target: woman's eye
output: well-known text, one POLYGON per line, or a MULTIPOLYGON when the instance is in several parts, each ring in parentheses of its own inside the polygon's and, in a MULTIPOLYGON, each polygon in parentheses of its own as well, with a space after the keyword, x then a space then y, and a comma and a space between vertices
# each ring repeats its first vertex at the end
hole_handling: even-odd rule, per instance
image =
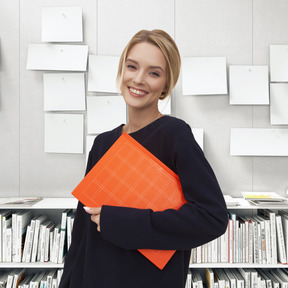
POLYGON ((151 75, 157 77, 161 76, 160 75, 159 73, 155 72, 151 72, 151 75))
POLYGON ((127 68, 133 70, 135 70, 137 68, 133 65, 129 64, 128 66, 127 64, 127 68))

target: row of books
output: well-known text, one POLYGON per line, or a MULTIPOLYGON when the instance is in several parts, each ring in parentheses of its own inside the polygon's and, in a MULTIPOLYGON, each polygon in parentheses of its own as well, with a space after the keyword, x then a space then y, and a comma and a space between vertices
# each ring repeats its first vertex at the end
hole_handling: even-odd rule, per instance
POLYGON ((45 288, 58 288, 63 273, 63 269, 54 269, 47 271, 40 271, 35 273, 30 274, 26 273, 25 269, 18 268, 8 271, 1 272, 0 277, 0 288, 40 288, 38 287, 45 288))
POLYGON ((288 270, 284 269, 265 269, 243 268, 232 269, 226 268, 216 268, 214 269, 210 268, 206 268, 204 273, 201 274, 199 270, 195 269, 189 269, 189 272, 187 276, 186 288, 288 288, 288 270))
POLYGON ((31 210, 18 210, 20 211, 4 210, 0 211, 0 262, 46 262, 50 261, 56 263, 62 263, 66 253, 71 243, 71 238, 74 219, 74 213, 72 209, 65 209, 62 214, 60 223, 55 223, 46 215, 40 215, 33 217, 31 210))
POLYGON ((268 264, 276 264, 278 263, 287 264, 288 238, 288 212, 284 210, 257 209, 257 214, 244 216, 228 211, 229 221, 228 226, 226 231, 223 235, 216 239, 198 247, 192 249, 190 264, 201 263, 245 263, 268 264))

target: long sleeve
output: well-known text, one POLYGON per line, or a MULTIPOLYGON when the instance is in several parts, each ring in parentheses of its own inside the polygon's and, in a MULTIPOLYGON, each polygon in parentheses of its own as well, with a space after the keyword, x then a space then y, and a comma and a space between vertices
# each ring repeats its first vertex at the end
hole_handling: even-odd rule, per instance
POLYGON ((226 230, 228 220, 226 207, 221 190, 213 171, 200 148, 193 137, 190 127, 187 125, 181 125, 181 133, 172 139, 170 146, 166 144, 167 154, 173 164, 175 171, 179 176, 184 196, 188 202, 178 210, 169 209, 161 212, 154 212, 148 209, 137 209, 126 207, 103 206, 101 216, 101 233, 103 238, 122 248, 129 249, 173 249, 180 250, 189 249, 196 247, 212 240, 223 234, 226 230))

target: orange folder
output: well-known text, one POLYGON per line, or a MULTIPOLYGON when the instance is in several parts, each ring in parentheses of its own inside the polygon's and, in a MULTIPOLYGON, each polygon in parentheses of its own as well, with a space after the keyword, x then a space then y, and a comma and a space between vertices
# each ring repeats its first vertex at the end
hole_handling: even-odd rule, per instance
MULTIPOLYGON (((103 205, 122 206, 143 209, 151 209, 154 211, 162 211, 168 209, 179 209, 186 201, 184 198, 179 178, 173 171, 146 149, 133 138, 124 132, 77 186, 72 193, 76 198, 86 206, 91 207, 99 207, 103 205)), ((175 252, 175 250, 139 249, 139 251, 160 269, 162 270, 175 252)))

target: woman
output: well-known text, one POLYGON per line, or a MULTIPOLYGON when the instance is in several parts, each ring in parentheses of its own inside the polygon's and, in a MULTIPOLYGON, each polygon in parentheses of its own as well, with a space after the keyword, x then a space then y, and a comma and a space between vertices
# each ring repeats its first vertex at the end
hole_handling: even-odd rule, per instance
POLYGON ((201 149, 196 142, 188 124, 174 117, 162 115, 158 109, 158 100, 166 98, 171 92, 177 82, 180 71, 180 57, 176 44, 168 34, 160 30, 148 31, 144 30, 137 33, 130 41, 121 55, 117 78, 121 91, 128 108, 129 122, 125 125, 121 125, 113 130, 98 135, 90 152, 86 174, 90 170, 120 136, 125 131, 152 153, 179 176, 184 196, 187 201, 179 210, 169 209, 161 212, 127 207, 104 206, 100 207, 85 207, 79 202, 73 230, 72 243, 66 259, 60 287, 110 288, 114 287, 125 288, 139 287, 160 288, 176 288, 185 287, 191 249, 217 238, 226 231, 227 221, 226 206, 219 186, 215 176, 201 149), (162 249, 177 250, 162 271, 137 251, 137 249, 162 249))

